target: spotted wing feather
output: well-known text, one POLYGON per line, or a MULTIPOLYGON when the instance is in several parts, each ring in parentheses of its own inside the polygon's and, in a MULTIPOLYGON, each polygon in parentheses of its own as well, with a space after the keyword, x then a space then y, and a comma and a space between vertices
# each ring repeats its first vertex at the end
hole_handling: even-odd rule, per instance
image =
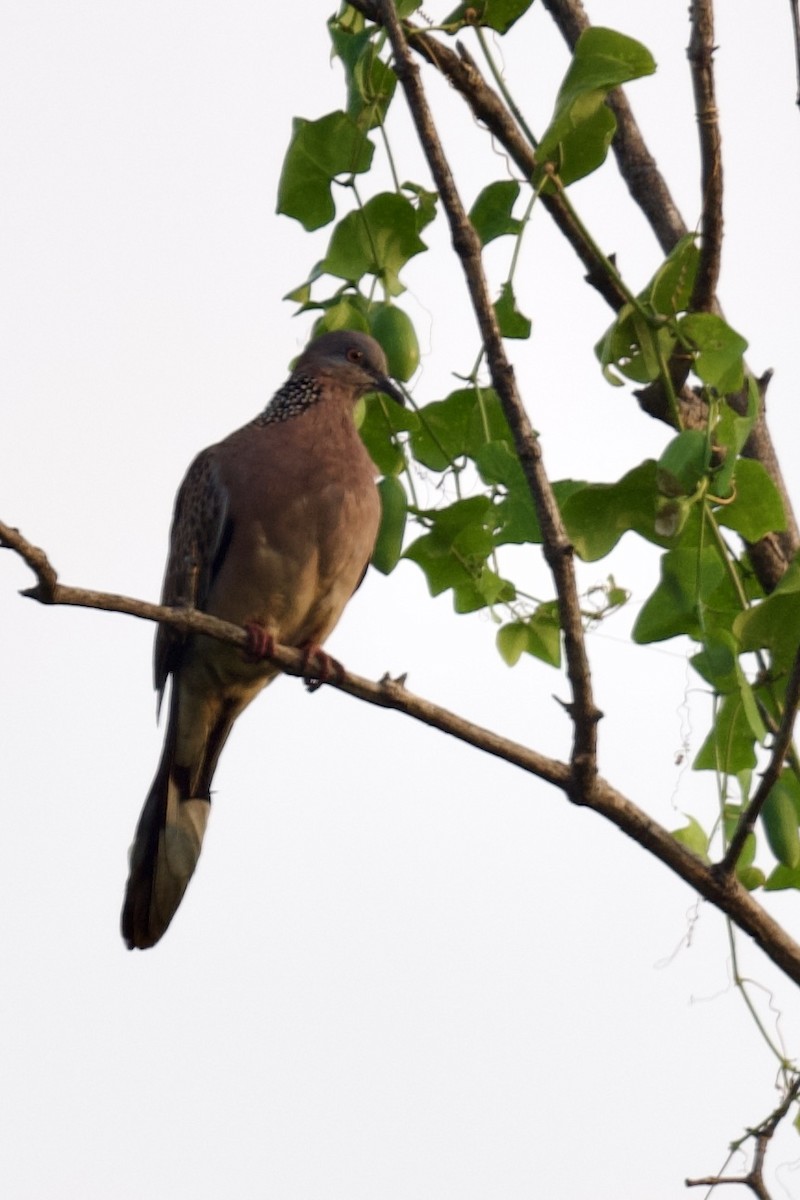
MULTIPOLYGON (((170 535, 170 545, 162 592, 162 605, 203 609, 207 599, 211 583, 219 568, 229 536, 228 525, 228 494, 220 480, 213 447, 202 452, 191 465, 177 495, 170 535)), ((157 631, 155 645, 155 686, 161 696, 168 677, 176 668, 184 638, 168 626, 160 625, 157 631)))

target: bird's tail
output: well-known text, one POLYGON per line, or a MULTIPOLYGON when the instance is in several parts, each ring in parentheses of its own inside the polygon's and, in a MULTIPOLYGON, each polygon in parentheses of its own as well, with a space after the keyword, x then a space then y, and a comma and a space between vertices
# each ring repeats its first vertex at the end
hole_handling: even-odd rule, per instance
POLYGON ((180 785, 187 773, 173 768, 173 752, 177 714, 173 701, 161 762, 141 814, 129 856, 129 873, 121 919, 122 935, 129 949, 151 947, 163 936, 179 906, 198 860, 210 809, 210 799, 184 795, 180 785))

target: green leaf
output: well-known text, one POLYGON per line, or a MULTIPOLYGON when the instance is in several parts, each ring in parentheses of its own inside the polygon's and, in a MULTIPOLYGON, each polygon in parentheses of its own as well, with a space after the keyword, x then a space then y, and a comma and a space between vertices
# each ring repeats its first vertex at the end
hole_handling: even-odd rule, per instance
POLYGON ((800 869, 796 868, 789 868, 783 864, 779 864, 768 877, 764 886, 766 891, 774 891, 790 889, 800 890, 800 869))
POLYGON ((704 742, 693 763, 694 770, 710 770, 732 775, 755 766, 757 761, 754 749, 755 738, 742 702, 738 694, 724 697, 718 709, 714 725, 704 742))
POLYGON ((626 377, 637 383, 646 383, 658 378, 661 369, 660 361, 669 359, 675 344, 675 337, 666 326, 656 329, 630 304, 626 304, 619 312, 615 321, 596 345, 594 350, 602 366, 604 375, 612 384, 621 385, 620 381, 610 369, 613 365, 626 377))
POLYGON ((710 462, 710 456, 707 437, 704 430, 685 430, 680 433, 667 445, 658 462, 657 469, 657 479, 659 491, 666 496, 691 495, 697 488, 701 479, 707 474, 710 462))
POLYGON ((657 540, 655 533, 656 507, 656 464, 651 460, 646 460, 613 484, 588 484, 575 491, 564 501, 562 513, 570 539, 577 553, 586 561, 594 561, 607 555, 626 531, 634 530, 650 540, 657 540))
POLYGON ((536 151, 537 170, 534 175, 534 184, 540 183, 545 175, 545 164, 552 163, 565 185, 594 170, 604 159, 616 126, 614 115, 604 105, 607 94, 613 87, 653 72, 656 65, 648 50, 638 42, 614 31, 600 27, 590 27, 581 34, 576 44, 574 54, 556 99, 554 113, 536 151))
POLYGON ((708 853, 709 841, 708 836, 695 818, 687 816, 687 825, 672 832, 672 837, 699 858, 706 862, 710 862, 708 853))
POLYGON ((374 197, 363 206, 344 217, 334 229, 324 261, 324 269, 330 274, 356 283, 366 274, 371 274, 380 279, 388 295, 396 295, 404 290, 397 274, 410 258, 427 249, 418 235, 416 210, 410 200, 394 193, 383 193, 374 197))
POLYGON ((464 0, 441 24, 446 27, 450 27, 447 32, 455 33, 464 25, 478 25, 488 27, 503 35, 530 7, 534 0, 464 0))
POLYGON ((401 555, 407 515, 407 501, 404 487, 395 476, 387 476, 380 481, 378 486, 382 507, 382 517, 377 540, 372 557, 372 563, 382 574, 389 574, 397 564, 401 555))
POLYGON ((715 691, 722 695, 738 690, 740 675, 738 655, 739 646, 729 631, 722 629, 706 635, 702 650, 691 658, 692 665, 705 681, 709 683, 715 691))
POLYGON ((435 219, 437 210, 438 192, 427 190, 420 186, 411 182, 407 182, 402 185, 402 190, 410 193, 414 198, 417 223, 417 231, 420 232, 435 219))
POLYGON ((343 112, 335 112, 313 122, 300 118, 294 118, 292 137, 285 158, 279 183, 277 211, 300 221, 306 230, 314 230, 330 222, 336 213, 331 191, 331 183, 338 176, 366 172, 371 165, 374 147, 350 116, 343 112))
POLYGON ((522 220, 512 218, 511 213, 520 191, 520 186, 516 181, 505 180, 490 184, 482 190, 470 210, 469 218, 484 246, 499 236, 508 235, 516 235, 522 230, 522 220))
POLYGON ((715 547, 711 546, 679 546, 665 554, 661 561, 661 579, 659 585, 644 604, 634 625, 632 636, 635 642, 642 644, 663 640, 686 633, 701 642, 705 626, 699 612, 699 601, 708 598, 725 577, 725 568, 715 547))
POLYGON ((467 423, 466 434, 465 453, 474 460, 483 447, 489 442, 503 442, 512 449, 513 438, 497 393, 492 388, 476 388, 474 394, 475 400, 467 423))
POLYGON ((419 410, 420 426, 411 439, 411 451, 419 462, 433 470, 440 471, 464 456, 475 458, 488 441, 500 441, 511 442, 511 435, 498 398, 492 389, 462 388, 451 393, 445 400, 432 402, 419 410))
POLYGON ((402 449, 397 443, 396 438, 399 433, 414 429, 419 424, 416 414, 400 407, 393 401, 381 394, 372 394, 365 398, 363 416, 359 425, 359 433, 373 461, 380 472, 385 475, 397 475, 405 468, 405 456, 402 449))
MULTIPOLYGON (((675 336, 665 324, 658 328, 646 322, 632 304, 626 304, 620 310, 615 320, 594 348, 608 382, 620 384, 610 368, 615 367, 634 382, 645 383, 656 379, 660 373, 660 358, 668 362, 675 344, 675 336)), ((689 234, 679 241, 638 296, 641 306, 656 318, 673 318, 688 306, 696 276, 699 257, 694 234, 689 234)))
POLYGON ((716 509, 715 516, 718 523, 739 533, 749 542, 754 542, 772 532, 780 532, 786 529, 786 516, 780 494, 762 463, 752 459, 739 459, 735 469, 735 495, 731 502, 716 509))
POLYGON ((528 621, 529 636, 527 652, 557 669, 561 664, 561 630, 558 609, 556 602, 548 602, 538 606, 528 621))
POLYGON ((455 503, 443 509, 423 510, 418 515, 431 526, 429 532, 416 540, 406 549, 403 556, 417 563, 425 573, 430 591, 434 596, 449 588, 453 589, 456 612, 467 612, 503 601, 510 601, 516 595, 512 584, 502 579, 486 565, 486 559, 493 549, 493 532, 495 524, 494 506, 489 496, 476 496, 455 503))
POLYGON ((757 420, 761 406, 761 402, 757 384, 754 378, 748 374, 747 381, 748 410, 743 416, 735 410, 726 400, 722 400, 719 407, 719 418, 713 430, 713 450, 719 461, 719 466, 715 467, 713 481, 714 492, 720 497, 727 498, 731 495, 732 482, 740 453, 748 439, 757 420))
POLYGON ((798 814, 785 772, 770 790, 761 813, 761 818, 770 848, 779 862, 792 869, 800 867, 800 834, 798 830, 798 814))
POLYGON ((651 307, 654 313, 672 318, 688 307, 694 286, 699 262, 699 254, 694 233, 689 233, 680 239, 654 275, 648 285, 640 294, 640 299, 651 307))
POLYGON ((534 613, 524 621, 515 621, 501 627, 497 635, 497 646, 502 658, 510 666, 516 665, 523 652, 527 653, 555 667, 559 667, 561 659, 561 634, 557 604, 549 602, 538 606, 534 613))
POLYGON ((370 327, 363 299, 359 294, 342 296, 331 303, 323 306, 323 313, 315 323, 313 331, 315 337, 327 332, 345 329, 369 332, 370 327))
POLYGON ((441 471, 466 453, 467 430, 476 395, 473 388, 455 390, 444 401, 434 401, 419 410, 419 429, 411 435, 410 444, 411 452, 421 464, 435 471, 441 471))
POLYGON ((382 347, 386 355, 390 374, 394 379, 405 382, 410 379, 419 365, 420 355, 418 342, 413 324, 405 311, 393 305, 383 304, 370 311, 370 331, 382 347))
POLYGON ((763 649, 770 649, 773 657, 773 671, 779 672, 787 670, 794 658, 800 635, 800 566, 793 562, 773 593, 760 603, 738 616, 733 623, 733 632, 740 642, 743 651, 763 649))
POLYGON ((523 652, 527 650, 528 640, 528 628, 526 623, 518 621, 504 625, 499 629, 496 638, 496 642, 499 653, 508 666, 515 666, 523 652))
POLYGON ((315 282, 324 274, 322 262, 317 262, 312 270, 307 280, 293 289, 288 293, 284 295, 283 299, 295 301, 303 306, 299 311, 303 311, 307 307, 314 307, 311 303, 311 286, 315 282))
POLYGON ((530 320, 517 310, 516 302, 511 283, 506 281, 502 286, 500 299, 494 304, 494 309, 501 335, 508 338, 526 339, 530 337, 532 325, 530 320))
POLYGON ((397 76, 390 66, 379 57, 375 47, 371 46, 368 52, 363 55, 355 65, 349 90, 347 110, 361 129, 368 130, 383 124, 397 85, 397 76))
POLYGON ((764 886, 766 877, 761 869, 753 866, 737 867, 736 874, 738 881, 749 891, 753 891, 760 887, 764 886))
POLYGON ((340 58, 345 68, 348 92, 347 111, 360 128, 366 130, 382 122, 397 83, 395 74, 379 57, 373 38, 374 29, 352 28, 334 16, 328 24, 335 55, 340 58))
MULTIPOLYGON (((505 490, 505 494, 498 502, 495 509, 498 526, 495 536, 495 545, 511 544, 540 543, 542 539, 541 530, 529 486, 516 455, 506 442, 492 441, 481 447, 475 455, 474 460, 484 482, 500 486, 505 490)), ((560 507, 564 507, 571 496, 587 487, 583 481, 564 480, 553 483, 553 490, 560 507)))
POLYGON ((731 394, 740 390, 744 382, 744 372, 743 355, 747 348, 747 341, 737 333, 718 315, 711 313, 689 313, 679 319, 678 328, 682 339, 696 352, 693 369, 700 380, 713 388, 721 395, 731 394))
POLYGON ((763 743, 766 738, 766 729, 751 685, 742 668, 735 640, 726 628, 706 633, 704 649, 692 658, 692 664, 701 676, 721 695, 737 694, 753 736, 758 742, 763 743))
POLYGON ((500 577, 484 564, 473 577, 454 586, 454 608, 457 613, 463 614, 473 612, 485 607, 490 607, 498 603, 507 603, 513 601, 516 594, 513 585, 500 577))
POLYGON ((449 547, 468 530, 477 527, 483 529, 493 524, 493 506, 490 498, 486 496, 474 496, 453 503, 445 508, 422 510, 420 515, 432 523, 436 536, 443 545, 449 547))
POLYGON ((474 461, 485 484, 501 486, 506 493, 496 506, 498 530, 495 536, 496 545, 513 543, 520 544, 541 542, 541 531, 529 488, 517 456, 505 441, 491 441, 483 445, 477 452, 474 461))

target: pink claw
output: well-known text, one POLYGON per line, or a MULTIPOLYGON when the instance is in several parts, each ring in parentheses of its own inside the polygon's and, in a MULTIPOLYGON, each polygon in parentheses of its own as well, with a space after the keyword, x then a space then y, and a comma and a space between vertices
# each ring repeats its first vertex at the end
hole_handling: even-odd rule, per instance
POLYGON ((248 636, 248 644, 245 652, 250 659, 257 661, 270 657, 274 653, 275 645, 275 637, 261 625, 254 623, 247 623, 244 627, 248 636))
POLYGON ((308 643, 302 648, 303 656, 303 677, 308 691, 314 692, 323 684, 333 679, 340 681, 345 677, 345 669, 340 662, 325 652, 320 646, 313 643, 308 643))

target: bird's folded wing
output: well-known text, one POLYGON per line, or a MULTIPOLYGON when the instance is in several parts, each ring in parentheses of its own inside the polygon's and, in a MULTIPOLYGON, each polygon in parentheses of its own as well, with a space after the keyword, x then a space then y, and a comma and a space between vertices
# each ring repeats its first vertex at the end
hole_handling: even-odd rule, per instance
MULTIPOLYGON (((177 495, 171 528, 169 553, 162 593, 162 605, 204 609, 211 584, 221 565, 231 532, 228 514, 228 494, 219 474, 214 446, 200 453, 191 465, 177 495)), ((167 626, 159 625, 155 645, 155 687, 162 694, 168 676, 175 669, 183 640, 181 635, 167 626)))

